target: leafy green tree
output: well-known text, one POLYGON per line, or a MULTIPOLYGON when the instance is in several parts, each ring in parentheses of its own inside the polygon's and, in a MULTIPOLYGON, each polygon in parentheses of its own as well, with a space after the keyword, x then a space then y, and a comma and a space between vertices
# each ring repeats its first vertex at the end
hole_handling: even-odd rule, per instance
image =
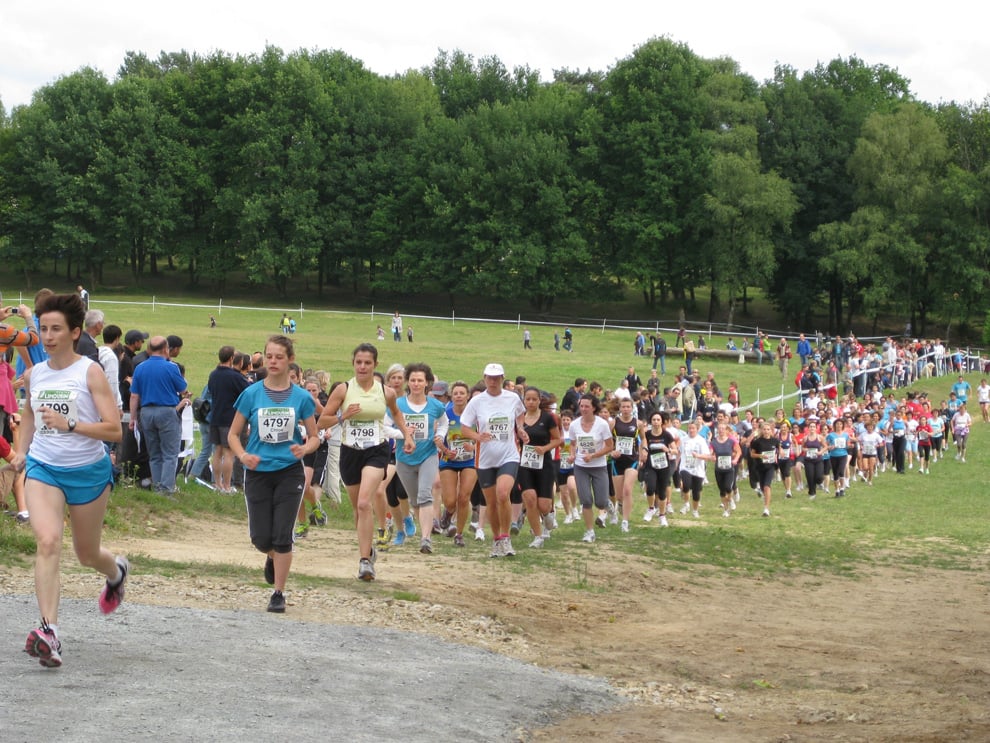
POLYGON ((596 99, 602 113, 601 136, 597 151, 605 203, 600 242, 605 262, 616 269, 615 273, 639 287, 647 306, 654 307, 659 293, 662 302, 671 291, 679 300, 700 281, 705 272, 691 258, 698 241, 692 225, 700 224, 704 196, 710 180, 711 157, 702 128, 707 110, 700 91, 711 74, 711 66, 685 46, 666 39, 654 39, 636 49, 632 56, 620 61, 607 75, 601 95, 596 99))
POLYGON ((761 88, 768 115, 760 130, 760 151, 763 168, 777 172, 792 183, 800 206, 790 232, 777 235, 777 267, 770 294, 786 318, 804 326, 810 325, 812 313, 823 293, 828 296, 828 330, 837 331, 844 322, 845 288, 839 276, 822 270, 825 244, 809 238, 820 225, 847 220, 856 208, 855 185, 846 168, 866 119, 874 112, 888 112, 910 98, 908 81, 885 65, 869 66, 855 56, 822 64, 801 76, 791 67, 779 66, 773 79, 761 88))

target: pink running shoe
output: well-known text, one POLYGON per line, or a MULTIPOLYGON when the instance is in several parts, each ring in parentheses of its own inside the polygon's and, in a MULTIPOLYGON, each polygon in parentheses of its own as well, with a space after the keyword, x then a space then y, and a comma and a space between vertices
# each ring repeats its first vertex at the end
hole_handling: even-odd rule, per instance
POLYGON ((33 630, 28 635, 25 646, 25 652, 31 656, 38 659, 41 666, 49 668, 56 668, 62 666, 61 652, 61 644, 54 631, 49 626, 46 619, 42 619, 41 627, 33 630))
POLYGON ((122 576, 119 582, 112 586, 108 579, 106 584, 99 597, 99 606, 102 613, 109 614, 115 611, 119 606, 123 600, 125 591, 124 589, 129 570, 129 563, 126 558, 119 556, 115 559, 121 571, 122 576))

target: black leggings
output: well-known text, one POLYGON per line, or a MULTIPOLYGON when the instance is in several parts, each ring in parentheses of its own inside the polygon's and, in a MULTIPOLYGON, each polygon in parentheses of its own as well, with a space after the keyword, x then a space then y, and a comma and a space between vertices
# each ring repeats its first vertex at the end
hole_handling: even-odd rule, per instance
POLYGON ((813 496, 817 493, 817 488, 823 483, 825 474, 824 461, 818 458, 812 459, 806 458, 804 462, 805 476, 807 483, 809 496, 813 496))

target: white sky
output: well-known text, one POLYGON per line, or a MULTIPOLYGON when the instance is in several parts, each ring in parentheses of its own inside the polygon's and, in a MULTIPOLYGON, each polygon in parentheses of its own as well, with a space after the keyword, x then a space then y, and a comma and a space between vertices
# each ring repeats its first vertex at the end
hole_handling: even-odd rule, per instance
POLYGON ((169 2, 36 0, 29 2, 4 1, 0 7, 0 99, 7 111, 30 101, 33 91, 84 66, 96 67, 112 80, 127 50, 142 51, 154 60, 161 51, 260 53, 268 43, 288 52, 302 48, 340 49, 381 75, 429 66, 439 50, 462 50, 476 57, 496 54, 509 69, 526 64, 551 80, 554 67, 606 70, 653 36, 669 36, 704 57, 729 56, 760 82, 772 76, 775 63, 787 64, 802 72, 835 58, 856 55, 869 65, 886 64, 910 80, 913 93, 923 101, 985 102, 990 92, 990 57, 986 40, 990 5, 952 0, 937 3, 834 0, 828 3, 745 3, 738 0, 607 2, 545 0, 482 2, 435 0, 431 2, 285 0, 261 3, 256 0, 173 0, 169 2))

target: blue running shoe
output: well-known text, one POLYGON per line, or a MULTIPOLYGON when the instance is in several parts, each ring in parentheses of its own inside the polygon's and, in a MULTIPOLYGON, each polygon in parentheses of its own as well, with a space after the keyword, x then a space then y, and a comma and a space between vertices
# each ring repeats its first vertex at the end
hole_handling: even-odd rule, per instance
POLYGON ((406 537, 405 531, 400 529, 396 532, 394 540, 394 546, 403 546, 406 537))
POLYGON ((414 520, 411 515, 404 518, 403 522, 405 535, 407 537, 411 537, 415 536, 416 532, 416 525, 414 520))

